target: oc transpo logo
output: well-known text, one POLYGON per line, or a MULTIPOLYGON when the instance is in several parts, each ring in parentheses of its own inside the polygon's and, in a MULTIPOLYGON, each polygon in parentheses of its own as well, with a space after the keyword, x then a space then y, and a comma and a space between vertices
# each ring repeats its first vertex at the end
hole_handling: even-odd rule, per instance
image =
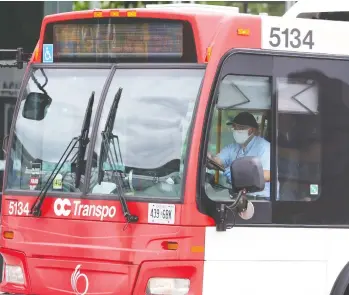
POLYGON ((71 203, 69 199, 65 199, 57 198, 54 204, 54 213, 58 216, 69 216, 70 212, 71 214, 71 209, 68 209, 71 207, 71 203))
POLYGON ((112 206, 97 204, 84 204, 79 200, 71 200, 67 199, 57 198, 54 203, 54 212, 56 216, 62 216, 67 217, 71 215, 79 217, 95 217, 102 221, 105 219, 113 219, 116 215, 116 207, 112 206))
POLYGON ((86 275, 82 273, 80 273, 80 269, 81 265, 77 265, 75 269, 75 270, 71 276, 71 284, 72 288, 76 295, 85 295, 88 291, 89 285, 89 281, 86 275), (83 292, 80 292, 77 287, 77 286, 79 279, 85 280, 84 281, 85 288, 83 292))

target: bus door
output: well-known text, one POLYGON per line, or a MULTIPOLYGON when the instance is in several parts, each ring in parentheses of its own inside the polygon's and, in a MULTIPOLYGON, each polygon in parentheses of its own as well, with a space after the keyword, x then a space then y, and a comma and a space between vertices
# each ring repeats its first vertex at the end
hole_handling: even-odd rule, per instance
MULTIPOLYGON (((0 115, 2 119, 0 119, 0 142, 2 143, 9 135, 15 106, 16 102, 16 97, 10 97, 6 96, 0 98, 0 115)), ((0 155, 0 178, 1 180, 0 189, 2 192, 2 186, 3 172, 5 168, 5 160, 6 156, 5 151, 1 148, 0 155)))
MULTIPOLYGON (((240 112, 248 112, 267 121, 266 127, 260 121, 258 137, 248 143, 241 157, 254 155, 260 159, 264 171, 269 170, 270 178, 266 183, 264 190, 247 196, 254 206, 254 216, 246 221, 227 210, 227 230, 219 233, 215 226, 206 228, 204 279, 203 294, 226 293, 232 287, 232 292, 243 295, 258 294, 276 295, 281 294, 330 294, 334 284, 349 260, 343 247, 349 247, 348 215, 349 201, 346 194, 349 175, 348 135, 349 129, 349 79, 349 61, 327 56, 290 55, 248 51, 231 52, 222 63, 211 99, 213 105, 207 118, 207 133, 201 144, 203 156, 208 152, 224 154, 230 162, 236 160, 238 151, 231 128, 225 124, 225 120, 236 117, 240 112), (335 229, 338 225, 343 227, 335 229)), ((226 175, 220 175, 219 180, 200 177, 200 196, 202 212, 209 215, 219 222, 217 211, 206 207, 220 204, 222 197, 229 198, 231 186, 226 175)), ((202 167, 207 168, 204 156, 202 167)))

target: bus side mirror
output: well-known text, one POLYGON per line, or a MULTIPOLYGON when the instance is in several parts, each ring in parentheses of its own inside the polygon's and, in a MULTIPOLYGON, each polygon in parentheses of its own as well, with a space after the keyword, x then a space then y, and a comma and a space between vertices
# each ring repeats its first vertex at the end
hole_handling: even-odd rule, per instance
POLYGON ((231 168, 231 177, 232 177, 231 181, 233 189, 237 192, 244 190, 247 194, 248 193, 256 192, 264 190, 265 184, 263 168, 260 160, 256 157, 246 156, 248 157, 239 158, 234 161, 231 165, 230 170, 231 168))
POLYGON ((40 120, 44 119, 47 109, 50 105, 52 101, 52 100, 46 93, 42 93, 32 92, 28 94, 23 107, 22 116, 27 119, 32 120, 40 121, 40 120))
POLYGON ((230 195, 231 200, 229 202, 225 201, 216 203, 216 227, 217 231, 225 231, 227 228, 227 213, 228 209, 231 211, 235 211, 242 219, 247 220, 251 219, 254 215, 254 205, 247 198, 246 194, 264 190, 265 184, 263 168, 260 160, 256 157, 246 156, 248 157, 239 158, 234 161, 233 162, 230 167, 232 188, 230 195))

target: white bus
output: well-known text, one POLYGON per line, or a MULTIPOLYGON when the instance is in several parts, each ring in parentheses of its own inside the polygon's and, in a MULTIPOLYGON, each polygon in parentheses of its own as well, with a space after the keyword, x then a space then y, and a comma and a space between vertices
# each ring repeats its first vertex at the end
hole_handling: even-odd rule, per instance
POLYGON ((284 15, 284 17, 291 18, 298 18, 317 19, 337 21, 349 21, 349 1, 345 0, 334 0, 330 1, 324 0, 300 0, 295 3, 284 15))

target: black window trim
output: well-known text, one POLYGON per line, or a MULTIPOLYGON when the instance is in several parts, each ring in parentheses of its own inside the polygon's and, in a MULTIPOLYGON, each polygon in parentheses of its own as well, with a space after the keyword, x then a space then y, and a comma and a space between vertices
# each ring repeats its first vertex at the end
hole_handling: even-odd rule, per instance
MULTIPOLYGON (((110 69, 103 87, 94 119, 90 138, 91 140, 87 151, 86 176, 87 181, 85 182, 81 192, 48 192, 47 197, 62 197, 72 199, 83 199, 112 201, 120 199, 115 194, 111 195, 105 194, 94 194, 88 193, 89 188, 92 163, 92 156, 94 151, 100 119, 107 94, 115 73, 117 69, 201 69, 206 70, 206 64, 188 63, 121 63, 114 64, 108 63, 54 63, 50 64, 42 63, 36 63, 28 66, 17 100, 10 132, 9 142, 8 140, 9 148, 12 144, 14 131, 16 125, 20 104, 25 93, 25 86, 30 78, 30 75, 34 69, 42 68, 45 69, 110 69)), ((189 157, 190 148, 188 148, 185 155, 183 177, 183 183, 180 196, 179 198, 163 198, 144 196, 139 196, 135 197, 131 196, 126 196, 127 201, 153 203, 171 203, 182 204, 184 201, 184 195, 186 183, 187 168, 187 164, 189 157)), ((7 189, 7 175, 4 180, 4 192, 3 196, 30 196, 37 197, 38 192, 29 190, 7 189)), ((196 114, 205 74, 199 88, 194 107, 192 121, 189 127, 188 134, 188 147, 191 146, 193 127, 193 123, 196 118, 196 114)), ((8 169, 9 161, 6 161, 5 171, 8 169)))
MULTIPOLYGON (((214 218, 216 214, 216 203, 207 196, 204 185, 206 154, 207 154, 210 128, 214 110, 218 83, 222 78, 222 69, 226 61, 231 57, 239 54, 244 55, 262 56, 271 58, 278 57, 294 57, 310 59, 329 60, 338 60, 349 61, 349 55, 342 56, 340 55, 330 55, 298 52, 278 51, 259 49, 230 49, 224 54, 219 62, 216 70, 211 88, 204 118, 203 135, 201 138, 198 166, 198 174, 196 194, 196 204, 199 212, 214 218)), ((255 207, 255 212, 265 210, 259 213, 264 216, 265 222, 259 223, 251 223, 236 217, 236 226, 261 227, 292 227, 297 228, 301 227, 324 228, 344 228, 349 227, 349 225, 326 225, 322 224, 316 225, 290 224, 273 224, 271 219, 273 206, 277 201, 275 200, 277 188, 277 182, 273 181, 271 184, 271 195, 269 201, 252 201, 255 207)), ((277 164, 277 144, 276 140, 277 132, 276 128, 272 128, 271 158, 271 178, 276 180, 277 164)), ((265 70, 263 75, 272 77, 272 103, 271 107, 272 119, 272 124, 277 124, 277 94, 275 90, 276 85, 273 71, 270 72, 270 75, 265 74, 265 70)), ((235 69, 235 71, 231 71, 231 75, 235 73, 239 76, 239 69, 235 69)), ((257 74, 251 73, 250 76, 256 76, 257 74)), ((289 200, 288 203, 294 203, 289 200)))

